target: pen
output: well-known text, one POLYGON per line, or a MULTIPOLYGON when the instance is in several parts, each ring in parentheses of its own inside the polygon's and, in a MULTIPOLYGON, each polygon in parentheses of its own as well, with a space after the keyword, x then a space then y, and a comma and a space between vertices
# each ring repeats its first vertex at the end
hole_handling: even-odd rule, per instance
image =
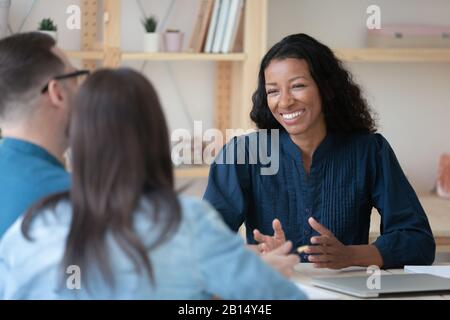
POLYGON ((305 246, 301 246, 297 248, 297 252, 301 254, 302 253, 308 248, 308 245, 303 245, 305 246))

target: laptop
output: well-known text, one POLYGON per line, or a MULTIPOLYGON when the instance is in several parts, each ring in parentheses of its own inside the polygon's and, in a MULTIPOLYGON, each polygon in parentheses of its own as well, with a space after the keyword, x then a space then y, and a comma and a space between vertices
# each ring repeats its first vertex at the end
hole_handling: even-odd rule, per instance
POLYGON ((380 275, 379 288, 370 281, 368 282, 368 276, 328 277, 312 278, 312 285, 353 296, 363 298, 375 298, 383 295, 392 294, 419 293, 441 292, 450 291, 450 279, 427 274, 387 274, 385 275, 380 275), (370 289, 373 285, 376 288, 370 289))

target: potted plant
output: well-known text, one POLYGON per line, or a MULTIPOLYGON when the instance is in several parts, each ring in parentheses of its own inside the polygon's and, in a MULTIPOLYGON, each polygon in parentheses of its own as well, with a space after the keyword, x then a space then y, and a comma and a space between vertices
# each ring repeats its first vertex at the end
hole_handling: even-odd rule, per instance
POLYGON ((146 32, 144 36, 144 51, 149 52, 158 52, 159 50, 159 42, 160 40, 159 35, 156 31, 157 25, 157 21, 155 17, 154 16, 150 16, 143 19, 142 22, 146 32))
POLYGON ((9 9, 11 4, 11 0, 0 0, 0 39, 6 36, 7 35, 8 25, 8 21, 9 9))
POLYGON ((165 33, 164 34, 165 45, 166 51, 171 52, 179 52, 182 50, 184 35, 184 33, 176 29, 167 29, 165 33))
POLYGON ((49 35, 55 39, 56 42, 57 38, 57 25, 55 25, 52 19, 48 18, 41 20, 41 22, 39 24, 38 31, 45 33, 49 35))

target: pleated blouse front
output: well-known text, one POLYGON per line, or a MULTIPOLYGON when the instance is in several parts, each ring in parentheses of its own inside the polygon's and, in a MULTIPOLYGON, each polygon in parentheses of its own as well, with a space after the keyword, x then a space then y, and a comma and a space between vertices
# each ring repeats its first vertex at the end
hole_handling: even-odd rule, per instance
MULTIPOLYGON (((328 133, 313 155, 310 173, 306 173, 303 166, 301 150, 296 146, 285 131, 281 131, 279 138, 279 168, 277 173, 272 175, 261 175, 261 168, 267 166, 260 163, 252 164, 212 164, 207 189, 204 196, 221 214, 228 226, 236 231, 245 221, 248 243, 255 243, 252 232, 256 228, 265 234, 273 235, 272 222, 277 217, 281 222, 288 240, 292 241, 295 246, 310 244, 311 237, 318 234, 309 225, 307 221, 309 217, 313 217, 330 230, 345 245, 367 244, 369 240, 370 217, 373 207, 377 208, 381 216, 380 236, 374 243, 381 252, 384 262, 384 267, 393 267, 408 264, 430 264, 434 260, 435 244, 426 215, 414 191, 404 174, 389 143, 379 134, 355 134, 349 135, 328 133)), ((251 135, 232 140, 221 152, 225 153, 231 148, 237 148, 242 139, 247 142, 251 140, 251 135)), ((246 147, 245 152, 249 153, 251 148, 246 147)))

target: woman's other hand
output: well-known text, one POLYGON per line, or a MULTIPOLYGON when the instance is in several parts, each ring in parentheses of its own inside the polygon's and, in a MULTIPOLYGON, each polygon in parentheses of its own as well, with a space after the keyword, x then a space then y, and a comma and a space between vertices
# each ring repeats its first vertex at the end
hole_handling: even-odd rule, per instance
POLYGON ((285 241, 282 245, 275 249, 267 253, 261 255, 261 259, 283 275, 287 278, 291 277, 294 271, 294 266, 300 262, 298 255, 294 254, 290 254, 292 247, 292 243, 289 241, 285 241))
POLYGON ((274 219, 272 225, 274 232, 273 236, 264 235, 257 229, 254 230, 253 233, 255 241, 259 242, 258 248, 261 253, 267 253, 279 247, 285 243, 286 239, 285 234, 282 228, 281 222, 277 219, 274 219))

